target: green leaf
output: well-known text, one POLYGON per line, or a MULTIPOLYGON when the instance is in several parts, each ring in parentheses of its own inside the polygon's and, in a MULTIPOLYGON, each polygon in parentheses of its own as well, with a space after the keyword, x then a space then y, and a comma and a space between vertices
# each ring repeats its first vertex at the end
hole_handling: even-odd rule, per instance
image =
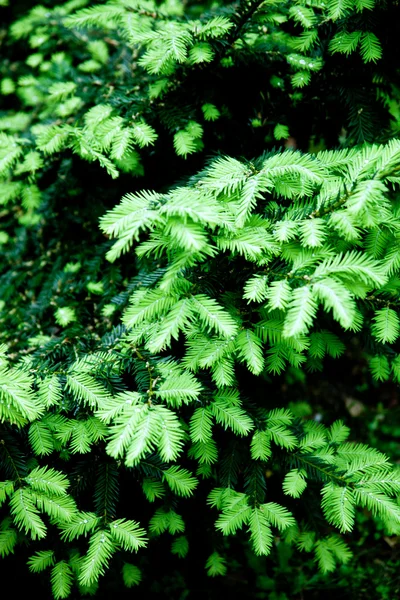
POLYGON ((188 455, 193 458, 197 460, 201 465, 205 463, 210 464, 217 462, 218 456, 218 452, 216 443, 212 438, 206 442, 200 442, 202 441, 195 442, 189 450, 188 455))
POLYGON ((186 557, 189 550, 189 544, 187 539, 186 536, 181 536, 173 540, 171 547, 171 553, 176 555, 180 557, 180 558, 184 558, 186 557))
POLYGON ((332 38, 329 44, 329 48, 330 52, 335 53, 339 52, 348 55, 355 51, 359 43, 362 33, 361 31, 345 32, 347 31, 340 31, 332 38))
POLYGON ((176 152, 178 156, 182 156, 186 158, 188 154, 194 153, 197 149, 197 145, 196 141, 188 131, 182 130, 175 133, 174 138, 174 147, 176 152))
POLYGON ((332 20, 336 20, 346 15, 350 10, 353 6, 351 1, 347 0, 331 0, 328 6, 328 15, 332 20))
POLYGON ((262 507, 252 509, 249 519, 249 523, 250 537, 255 554, 259 556, 266 556, 270 553, 273 541, 273 537, 269 523, 269 521, 262 507))
POLYGON ((122 198, 121 202, 103 216, 100 220, 100 226, 103 231, 110 236, 115 237, 122 236, 137 239, 140 231, 146 229, 152 225, 156 224, 159 219, 158 213, 155 208, 162 196, 154 192, 143 190, 139 192, 127 194, 122 198))
POLYGON ((235 434, 243 436, 247 435, 254 427, 252 420, 243 409, 238 406, 232 405, 222 396, 220 395, 215 397, 214 402, 209 406, 215 418, 217 423, 222 425, 225 429, 230 428, 235 434))
POLYGON ((133 134, 131 130, 127 128, 121 128, 115 135, 113 139, 112 146, 111 157, 115 160, 121 160, 128 152, 132 150, 132 142, 133 134))
POLYGON ((51 101, 59 101, 65 99, 68 95, 73 94, 76 89, 77 85, 76 83, 71 81, 72 82, 59 82, 55 83, 49 87, 48 91, 51 101))
POLYGON ((344 254, 340 253, 323 261, 317 268, 314 273, 315 277, 334 275, 345 280, 358 280, 369 286, 378 287, 386 284, 386 278, 383 268, 379 262, 366 255, 356 251, 351 251, 344 254))
POLYGON ((154 411, 151 411, 148 404, 140 404, 138 405, 127 405, 123 413, 117 417, 114 424, 111 428, 109 442, 107 445, 107 453, 114 458, 121 456, 126 452, 126 462, 130 466, 138 462, 143 455, 152 449, 158 443, 161 433, 160 429, 161 425, 157 415, 154 411))
POLYGON ((141 148, 149 145, 153 145, 156 140, 158 136, 154 129, 143 121, 133 124, 131 132, 133 137, 136 142, 141 148))
POLYGON ((129 588, 133 587, 137 585, 141 582, 142 578, 142 573, 138 567, 129 563, 124 563, 122 570, 122 575, 123 581, 125 586, 129 588))
POLYGON ((26 481, 33 491, 34 490, 57 496, 62 496, 66 495, 69 484, 67 477, 61 472, 45 466, 46 467, 38 467, 30 471, 29 476, 25 478, 26 481))
POLYGON ((167 369, 166 367, 165 373, 168 373, 166 377, 157 387, 155 391, 155 396, 159 399, 164 401, 168 404, 173 407, 179 406, 183 403, 188 404, 193 401, 197 400, 202 391, 202 387, 198 380, 188 371, 184 371, 169 364, 167 369))
POLYGON ((315 556, 318 563, 319 568, 323 574, 330 572, 334 570, 336 566, 334 556, 329 546, 325 540, 317 540, 315 548, 315 556))
POLYGON ((31 491, 31 496, 39 510, 46 513, 53 520, 57 521, 61 525, 64 521, 69 522, 73 520, 77 512, 75 501, 71 496, 67 495, 60 496, 47 494, 41 492, 31 491))
POLYGON ((364 32, 361 37, 361 55, 365 63, 366 62, 377 62, 382 56, 382 48, 380 43, 376 35, 371 32, 364 32))
POLYGON ((74 308, 65 306, 67 307, 62 307, 58 308, 55 312, 55 319, 58 324, 65 327, 78 319, 74 308))
POLYGON ((71 588, 72 586, 73 576, 71 568, 66 561, 61 561, 56 563, 52 569, 51 574, 51 582, 53 595, 56 600, 66 598, 70 595, 71 588))
POLYGON ((177 302, 163 318, 159 328, 151 337, 147 345, 148 349, 153 353, 159 352, 171 346, 172 339, 178 340, 180 331, 185 330, 193 315, 193 311, 191 305, 190 300, 185 298, 177 302))
POLYGON ((337 527, 342 533, 352 530, 354 525, 355 511, 353 493, 350 487, 344 486, 338 486, 332 483, 327 483, 322 490, 322 506, 324 514, 329 523, 330 523, 337 527))
MULTIPOLYGON (((209 43, 205 42, 199 42, 191 47, 189 54, 189 60, 191 64, 207 63, 212 61, 214 54, 212 47, 209 43)), ((217 115, 218 116, 213 116, 216 114, 214 111, 212 114, 212 118, 206 116, 206 112, 204 112, 206 120, 214 120, 219 117, 219 112, 216 108, 217 115)), ((205 106, 214 106, 212 105, 202 105, 205 106)))
POLYGON ((378 381, 384 381, 389 379, 390 372, 390 368, 388 360, 385 355, 377 355, 369 359, 369 365, 373 378, 378 381))
POLYGON ((201 441, 202 442, 208 442, 212 437, 212 417, 209 409, 205 408, 199 407, 194 412, 190 420, 190 436, 193 442, 201 441))
POLYGON ((217 552, 213 552, 207 559, 205 567, 206 567, 208 576, 212 577, 219 576, 224 576, 227 571, 226 560, 217 552))
POLYGON ((400 331, 400 321, 397 313, 392 309, 388 307, 375 311, 372 327, 371 328, 372 334, 379 342, 386 343, 386 342, 391 343, 395 342, 399 335, 400 331))
POLYGON ((268 279, 267 276, 261 275, 255 275, 248 280, 245 285, 244 290, 243 298, 249 301, 248 303, 252 301, 255 302, 261 302, 268 297, 267 283, 268 279))
POLYGON ((269 301, 268 302, 269 310, 281 309, 285 309, 291 299, 292 291, 291 287, 286 280, 272 281, 267 289, 265 294, 269 301))
POLYGON ((287 125, 280 124, 278 123, 274 128, 273 134, 275 139, 277 140, 286 139, 289 137, 289 129, 287 125))
POLYGON ((83 512, 76 513, 70 522, 62 524, 62 531, 61 538, 68 541, 71 541, 82 535, 86 536, 94 531, 100 522, 100 518, 94 513, 83 512))
POLYGON ((111 536, 123 549, 133 552, 138 550, 138 549, 147 545, 147 536, 145 530, 138 525, 135 521, 123 519, 119 519, 110 523, 109 525, 111 536))
POLYGON ((4 503, 8 496, 9 496, 13 493, 14 489, 14 482, 10 480, 8 481, 0 482, 0 506, 4 503))
POLYGON ((81 585, 89 586, 98 580, 100 576, 104 574, 108 566, 110 560, 116 549, 115 545, 113 543, 111 533, 105 530, 100 530, 91 535, 87 554, 82 558, 81 565, 81 569, 79 577, 79 581, 81 585))
POLYGON ((296 88, 300 88, 304 87, 309 84, 309 83, 311 79, 311 75, 308 71, 302 70, 292 75, 291 79, 293 87, 296 88))
POLYGON ((379 492, 373 491, 366 486, 366 488, 358 487, 354 490, 354 499, 356 504, 362 507, 365 507, 372 512, 373 515, 381 517, 384 522, 390 527, 394 524, 398 526, 400 523, 400 507, 396 501, 379 492))
POLYGON ((219 530, 225 535, 232 534, 249 522, 252 514, 252 508, 246 503, 238 503, 231 508, 224 511, 217 520, 215 526, 219 530))
POLYGON ((54 550, 42 550, 37 552, 29 558, 28 562, 29 570, 33 572, 41 572, 54 564, 54 550))
POLYGON ((46 528, 42 519, 40 518, 39 513, 34 503, 34 499, 31 493, 27 490, 20 488, 12 494, 10 501, 10 508, 13 519, 18 528, 22 529, 34 539, 43 539, 46 535, 46 528))
POLYGON ((206 103, 201 106, 202 110, 205 120, 209 121, 213 121, 218 119, 220 117, 220 113, 216 106, 210 103, 206 103))
POLYGON ((337 420, 330 427, 328 432, 328 436, 331 443, 340 444, 344 442, 348 437, 350 433, 350 428, 345 425, 341 420, 337 420))
POLYGON ((162 498, 165 494, 165 490, 164 486, 161 482, 154 479, 145 478, 142 483, 143 492, 149 502, 154 502, 158 498, 162 498))
POLYGON ((12 554, 17 543, 18 539, 17 531, 14 528, 10 527, 11 519, 7 518, 1 522, 0 527, 0 557, 2 558, 10 554, 12 554))
POLYGON ((291 450, 298 445, 298 441, 294 434, 288 429, 281 425, 273 425, 268 427, 267 431, 274 442, 279 446, 286 449, 291 450))
POLYGON ((294 469, 287 473, 285 477, 282 485, 284 493, 293 497, 294 498, 299 498, 305 489, 307 485, 306 476, 306 471, 303 469, 294 469))
POLYGON ((177 533, 182 533, 185 529, 185 524, 181 516, 174 511, 170 509, 168 512, 163 509, 158 509, 153 516, 150 521, 149 525, 149 529, 152 534, 158 535, 168 530, 171 535, 175 535, 177 533))
POLYGON ((302 221, 299 227, 301 243, 306 247, 314 248, 322 246, 323 243, 327 237, 328 231, 325 220, 319 218, 315 218, 302 221))
POLYGON ((188 497, 192 495, 194 490, 198 486, 198 481, 192 475, 188 470, 181 468, 177 466, 172 466, 166 470, 163 470, 163 477, 173 492, 179 496, 188 497))
POLYGON ((272 525, 278 528, 282 531, 291 526, 295 524, 295 521, 290 511, 289 511, 284 507, 278 504, 273 502, 268 502, 270 503, 262 504, 260 507, 268 522, 272 525))
MULTIPOLYGON (((47 408, 60 402, 62 398, 62 390, 58 375, 52 375, 49 377, 47 377, 39 384, 38 393, 40 400, 47 408)), ((43 447, 49 447, 48 443, 42 442, 44 444, 43 447)), ((43 432, 40 433, 44 436, 43 432)), ((38 445, 41 445, 40 441, 38 445)))
POLYGON ((99 383, 98 383, 94 377, 86 373, 74 372, 72 369, 69 374, 66 376, 67 388, 77 401, 88 405, 93 408, 97 408, 103 402, 107 401, 109 394, 107 390, 99 383))
POLYGON ((317 307, 316 301, 309 286, 304 286, 294 290, 289 304, 284 324, 283 335, 286 337, 294 337, 307 332, 310 326, 311 326, 316 315, 317 307))
POLYGON ((288 218, 284 220, 280 220, 275 223, 275 228, 273 232, 276 239, 280 242, 285 242, 289 241, 294 238, 298 233, 299 222, 289 220, 288 218))
POLYGON ((352 296, 344 285, 333 277, 328 277, 318 282, 313 285, 313 290, 316 296, 323 304, 326 311, 332 310, 334 318, 346 329, 352 326, 355 319, 355 314, 356 306, 352 296))
POLYGON ((157 406, 153 408, 157 414, 160 421, 161 433, 158 444, 158 451, 162 459, 167 462, 172 460, 176 460, 180 453, 182 452, 184 440, 184 431, 176 414, 165 407, 157 406))
POLYGON ((238 351, 238 356, 241 361, 246 363, 248 368, 253 374, 257 375, 262 372, 264 365, 263 349, 262 342, 258 336, 250 329, 245 329, 240 332, 236 339, 236 343, 238 351))
MULTIPOLYGON (((162 425, 158 415, 155 411, 152 411, 148 405, 143 405, 139 420, 135 422, 134 429, 132 432, 132 422, 130 419, 128 428, 119 436, 128 436, 125 464, 130 467, 139 463, 140 459, 147 453, 152 451, 156 444, 160 443, 162 425)), ((114 440, 117 435, 117 431, 114 431, 114 440)))
POLYGON ((203 294, 198 294, 192 297, 192 301, 193 307, 200 319, 208 329, 212 330, 213 329, 221 335, 228 338, 235 335, 237 331, 237 325, 229 313, 224 309, 213 299, 203 294))
POLYGON ((260 460, 267 461, 270 457, 272 453, 271 446, 271 438, 267 431, 257 430, 253 435, 250 448, 251 452, 251 456, 253 460, 260 460))
POLYGON ((3 421, 5 416, 9 422, 21 425, 25 419, 32 421, 38 418, 43 412, 43 406, 41 406, 36 395, 32 389, 33 379, 31 375, 22 370, 0 366, 0 417, 3 421), (13 410, 4 412, 7 408, 13 410))
POLYGON ((352 554, 348 547, 343 540, 339 537, 335 535, 332 535, 324 539, 327 543, 330 550, 334 555, 337 562, 345 564, 349 561, 352 556, 352 554))

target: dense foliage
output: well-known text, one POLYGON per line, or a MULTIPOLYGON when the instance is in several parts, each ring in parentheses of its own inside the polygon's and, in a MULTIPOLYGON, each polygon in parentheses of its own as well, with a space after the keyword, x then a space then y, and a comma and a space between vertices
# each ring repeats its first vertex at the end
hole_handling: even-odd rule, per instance
POLYGON ((366 0, 248 0, 237 3, 122 0, 16 3, 0 0, 5 23, 0 36, 3 60, 0 66, 0 447, 0 553, 5 570, 14 565, 40 574, 55 598, 108 595, 139 585, 137 593, 171 598, 214 597, 236 585, 249 598, 317 598, 322 591, 352 588, 350 598, 397 597, 395 552, 384 564, 389 580, 376 591, 376 569, 361 553, 371 537, 394 548, 400 531, 400 479, 396 451, 396 420, 386 421, 383 407, 351 429, 349 413, 314 392, 322 380, 334 389, 339 374, 347 388, 379 391, 400 382, 399 317, 400 265, 400 163, 398 69, 393 59, 397 48, 398 2, 366 0))

